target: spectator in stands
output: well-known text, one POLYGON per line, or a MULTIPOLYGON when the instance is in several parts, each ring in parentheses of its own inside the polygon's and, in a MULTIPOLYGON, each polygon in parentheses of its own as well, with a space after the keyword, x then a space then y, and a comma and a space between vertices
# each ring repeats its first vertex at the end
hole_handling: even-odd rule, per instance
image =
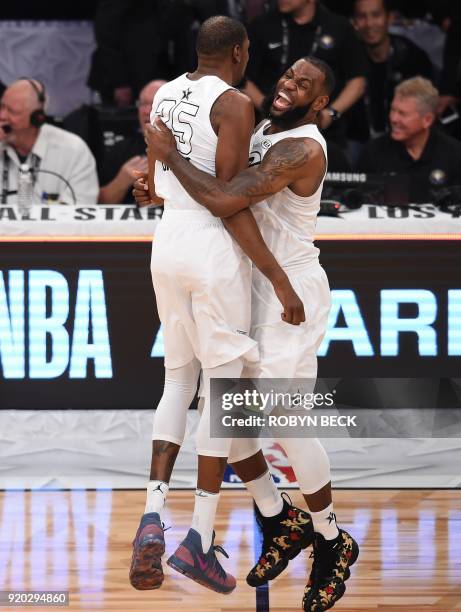
POLYGON ((433 127, 439 98, 437 89, 427 80, 420 77, 415 77, 401 83, 396 89, 390 112, 390 134, 382 136, 366 144, 357 170, 370 173, 395 173, 409 177, 409 197, 411 202, 430 202, 433 198, 433 191, 438 188, 461 184, 461 143, 433 127))
MULTIPOLYGON (((189 46, 182 46, 187 40, 191 9, 187 7, 184 0, 142 0, 135 2, 128 0, 100 0, 96 12, 94 24, 97 48, 93 55, 92 64, 88 81, 89 86, 100 93, 103 103, 123 107, 132 105, 145 84, 155 78, 170 78, 173 74, 177 57, 188 56, 190 52, 189 46), (174 43, 174 58, 169 52, 169 41, 174 43)), ((193 62, 193 57, 183 57, 188 63, 193 62)))
POLYGON ((345 18, 332 13, 316 0, 277 0, 278 9, 272 12, 255 19, 249 27, 250 46, 250 58, 247 71, 248 80, 245 90, 259 110, 262 106, 264 98, 285 69, 302 56, 313 55, 327 62, 335 72, 337 84, 330 106, 322 112, 320 118, 321 128, 328 129, 334 121, 335 129, 329 129, 328 137, 345 145, 344 124, 340 117, 360 99, 365 90, 365 78, 368 64, 365 51, 352 26, 345 18))
POLYGON ((146 85, 141 91, 137 102, 139 125, 139 129, 131 138, 127 138, 113 146, 104 159, 100 179, 102 185, 99 196, 99 203, 135 203, 131 191, 134 178, 133 171, 147 172, 146 146, 144 140, 143 131, 145 123, 149 122, 153 99, 157 91, 167 81, 155 80, 146 85))
POLYGON ((19 164, 27 164, 31 171, 34 184, 34 201, 38 198, 43 202, 54 201, 83 204, 95 204, 99 192, 95 160, 88 147, 81 138, 62 129, 45 123, 46 92, 43 84, 33 79, 23 78, 13 82, 5 91, 0 102, 0 160, 1 196, 2 203, 15 203, 18 181, 19 164))
POLYGON ((356 108, 356 121, 365 114, 368 118, 370 130, 373 137, 384 133, 387 129, 387 122, 391 103, 396 85, 403 80, 416 76, 422 76, 431 80, 433 76, 433 70, 431 62, 425 52, 408 39, 401 36, 389 34, 390 18, 389 8, 385 0, 356 0, 354 4, 354 11, 353 20, 358 33, 365 44, 370 66, 368 74, 367 90, 363 100, 356 108))

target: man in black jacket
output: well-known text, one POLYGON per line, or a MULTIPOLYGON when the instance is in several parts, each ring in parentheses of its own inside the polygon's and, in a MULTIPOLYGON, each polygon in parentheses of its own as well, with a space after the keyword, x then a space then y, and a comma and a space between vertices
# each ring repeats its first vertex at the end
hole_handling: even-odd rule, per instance
POLYGON ((411 202, 422 203, 433 201, 434 195, 437 190, 460 184, 461 152, 461 143, 445 134, 433 126, 439 97, 438 92, 429 81, 420 77, 415 77, 401 83, 396 89, 390 112, 390 133, 377 138, 366 145, 358 165, 358 170, 370 173, 396 174, 406 178, 409 189, 408 195, 411 202))
POLYGON ((355 111, 363 117, 365 111, 368 118, 371 135, 376 136, 382 134, 386 131, 389 111, 395 88, 401 81, 416 76, 422 76, 428 79, 432 79, 433 73, 433 67, 426 53, 407 38, 389 33, 390 13, 385 0, 356 0, 354 4, 354 22, 356 29, 366 48, 370 66, 368 74, 367 92, 355 111))

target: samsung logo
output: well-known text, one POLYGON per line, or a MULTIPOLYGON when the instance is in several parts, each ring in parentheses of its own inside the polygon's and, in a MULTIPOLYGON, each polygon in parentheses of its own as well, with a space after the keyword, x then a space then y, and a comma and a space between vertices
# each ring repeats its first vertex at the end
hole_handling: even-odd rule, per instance
POLYGON ((327 181, 338 182, 344 182, 349 183, 353 182, 360 183, 365 183, 367 180, 367 175, 364 173, 355 173, 335 172, 327 173, 326 178, 327 181))

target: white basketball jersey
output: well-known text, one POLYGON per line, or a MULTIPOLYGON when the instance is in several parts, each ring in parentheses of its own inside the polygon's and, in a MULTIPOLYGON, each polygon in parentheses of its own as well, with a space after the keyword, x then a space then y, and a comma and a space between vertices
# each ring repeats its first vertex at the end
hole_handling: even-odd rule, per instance
MULTIPOLYGON (((314 259, 318 258, 319 251, 313 243, 317 217, 319 211, 323 184, 323 180, 315 193, 308 197, 298 196, 287 187, 280 192, 251 207, 263 237, 268 247, 272 252, 281 266, 286 267, 293 267, 305 264, 314 259)), ((255 165, 261 162, 268 150, 276 143, 287 138, 309 138, 315 140, 321 145, 327 161, 327 152, 326 143, 315 124, 310 124, 274 134, 263 134, 270 123, 269 121, 263 124, 253 137, 250 151, 250 165, 255 165)))
MULTIPOLYGON (((178 149, 182 156, 189 159, 197 168, 215 176, 215 156, 218 139, 210 122, 210 112, 216 100, 227 90, 232 88, 217 76, 205 76, 194 82, 184 74, 174 80, 162 86, 155 95, 151 113, 151 124, 158 115, 172 131, 175 136, 178 149)), ((207 211, 204 207, 192 199, 168 167, 157 161, 155 172, 155 182, 156 194, 165 200, 165 209, 194 210, 207 211)))

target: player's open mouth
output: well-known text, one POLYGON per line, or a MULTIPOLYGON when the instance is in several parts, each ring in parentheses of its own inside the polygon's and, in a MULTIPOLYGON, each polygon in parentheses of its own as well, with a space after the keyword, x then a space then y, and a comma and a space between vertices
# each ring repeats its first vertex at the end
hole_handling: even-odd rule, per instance
POLYGON ((273 106, 278 110, 285 110, 292 106, 292 102, 285 92, 281 91, 279 91, 276 95, 273 102, 273 106))

